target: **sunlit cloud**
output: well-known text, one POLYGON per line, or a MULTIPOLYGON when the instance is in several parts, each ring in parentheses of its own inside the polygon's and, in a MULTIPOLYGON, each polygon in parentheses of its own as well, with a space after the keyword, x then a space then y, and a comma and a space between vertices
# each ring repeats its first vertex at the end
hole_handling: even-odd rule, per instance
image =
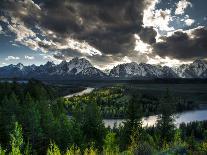
POLYGON ((160 9, 156 9, 156 4, 157 4, 161 1, 157 0, 154 0, 156 1, 153 1, 149 7, 144 10, 143 22, 143 26, 145 27, 148 26, 152 26, 162 31, 170 31, 174 30, 174 28, 170 26, 169 27, 170 21, 174 20, 173 19, 171 14, 171 10, 169 9, 164 9, 166 10, 160 9))
MULTIPOLYGON (((40 58, 42 62, 49 61, 69 60, 75 57, 83 57, 88 59, 95 65, 100 67, 111 66, 122 63, 133 62, 156 62, 160 60, 162 64, 175 54, 183 53, 182 61, 197 58, 199 53, 197 50, 200 46, 200 42, 194 47, 194 41, 191 45, 196 49, 192 58, 184 59, 186 55, 187 51, 191 51, 192 47, 187 47, 183 44, 181 46, 176 42, 172 47, 170 43, 178 38, 181 38, 180 42, 187 42, 190 40, 196 40, 196 37, 206 37, 201 35, 203 33, 194 33, 193 26, 198 26, 204 23, 206 14, 199 19, 192 14, 195 9, 186 10, 192 6, 196 8, 196 4, 193 1, 183 0, 174 1, 170 0, 166 2, 163 0, 147 0, 121 1, 103 0, 109 4, 104 7, 102 1, 86 1, 78 0, 69 2, 59 1, 51 2, 30 0, 18 1, 11 0, 9 1, 4 1, 5 4, 3 9, 0 9, 3 12, 0 17, 0 33, 12 39, 10 43, 12 49, 17 49, 17 51, 28 48, 29 52, 35 52, 44 54, 40 58), (163 59, 153 58, 157 55, 164 57, 163 59), (156 44, 160 44, 159 48, 154 49, 156 44), (187 37, 182 37, 186 32, 187 37), (94 4, 95 8, 90 5, 87 4, 94 4), (174 50, 177 46, 182 47, 174 50), (175 33, 179 31, 185 33, 175 33), (71 9, 67 9, 69 5, 71 9), (185 29, 192 28, 189 30, 185 29), (184 47, 189 49, 181 48, 184 47)), ((22 58, 21 61, 33 60, 29 53, 18 56, 22 58)), ((39 57, 35 55, 35 61, 39 61, 39 57)), ((178 64, 177 60, 172 62, 178 64)), ((201 45, 205 48, 205 43, 201 45)))
POLYGON ((21 57, 9 56, 6 58, 5 59, 6 61, 15 60, 19 60, 20 58, 21 57))
POLYGON ((138 35, 135 35, 136 41, 135 49, 134 50, 139 52, 143 54, 145 53, 145 54, 153 52, 152 51, 152 49, 150 45, 146 43, 143 42, 138 35))
POLYGON ((56 59, 53 55, 45 54, 41 54, 43 60, 50 61, 51 61, 57 64, 61 62, 63 60, 56 59))
POLYGON ((175 13, 176 15, 180 15, 184 14, 185 11, 189 6, 192 7, 192 3, 191 3, 187 0, 181 0, 176 4, 176 8, 175 13))
POLYGON ((8 64, 4 62, 1 63, 2 65, 3 66, 9 65, 8 64))
POLYGON ((25 55, 25 59, 30 60, 34 60, 35 58, 36 57, 32 56, 25 55))
POLYGON ((159 65, 163 66, 174 67, 179 66, 183 64, 189 64, 193 62, 191 61, 186 61, 184 62, 180 60, 171 58, 166 56, 166 57, 163 58, 157 55, 154 57, 148 57, 148 59, 147 63, 154 65, 159 65))
POLYGON ((195 20, 191 19, 186 19, 185 22, 187 26, 191 26, 194 22, 195 24, 195 20))

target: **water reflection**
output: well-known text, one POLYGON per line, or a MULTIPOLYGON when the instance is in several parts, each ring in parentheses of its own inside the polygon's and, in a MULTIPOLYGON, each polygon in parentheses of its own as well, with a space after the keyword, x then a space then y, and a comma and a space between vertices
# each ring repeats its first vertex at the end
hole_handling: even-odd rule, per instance
MULTIPOLYGON (((202 121, 207 120, 207 110, 197 110, 195 111, 190 111, 181 113, 174 116, 175 120, 176 126, 179 126, 182 122, 187 123, 197 121, 202 121)), ((106 119, 105 118, 104 123, 107 128, 108 126, 112 128, 113 128, 115 123, 117 126, 122 125, 125 120, 123 119, 106 119)), ((157 121, 157 117, 159 117, 156 115, 154 116, 144 117, 142 120, 144 128, 146 126, 151 126, 155 125, 157 121)))
POLYGON ((91 93, 94 89, 95 88, 91 88, 89 87, 84 90, 83 91, 71 94, 68 95, 63 98, 70 98, 76 96, 82 96, 82 95, 91 93))

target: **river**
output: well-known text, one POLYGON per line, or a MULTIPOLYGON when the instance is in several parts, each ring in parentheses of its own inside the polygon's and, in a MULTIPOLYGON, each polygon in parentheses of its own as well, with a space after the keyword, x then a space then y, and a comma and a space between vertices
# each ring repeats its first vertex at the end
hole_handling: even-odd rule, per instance
MULTIPOLYGON (((182 123, 187 123, 197 121, 202 121, 207 120, 207 110, 205 109, 203 110, 198 110, 183 112, 179 114, 174 115, 175 121, 177 127, 182 123)), ((116 123, 117 126, 122 125, 125 120, 123 119, 104 119, 104 123, 106 127, 110 127, 113 128, 115 123, 116 123)), ((157 120, 157 115, 153 116, 145 117, 142 119, 143 126, 152 126, 156 124, 157 120)))
MULTIPOLYGON (((197 110, 184 112, 174 115, 176 125, 178 126, 182 123, 187 123, 197 121, 202 121, 207 120, 207 109, 202 109, 204 110, 197 110)), ((117 126, 122 125, 125 120, 123 119, 104 119, 104 123, 106 127, 110 127, 113 128, 115 123, 116 123, 117 126)), ((143 125, 144 126, 152 126, 156 124, 157 120, 157 115, 153 116, 145 117, 142 119, 143 125)), ((80 96, 82 95, 91 93, 95 88, 88 87, 84 90, 73 94, 70 94, 64 97, 65 98, 70 98, 76 96, 80 96)))
POLYGON ((70 98, 76 96, 80 96, 91 93, 95 88, 87 87, 85 90, 75 93, 67 95, 68 96, 64 96, 64 98, 70 98))

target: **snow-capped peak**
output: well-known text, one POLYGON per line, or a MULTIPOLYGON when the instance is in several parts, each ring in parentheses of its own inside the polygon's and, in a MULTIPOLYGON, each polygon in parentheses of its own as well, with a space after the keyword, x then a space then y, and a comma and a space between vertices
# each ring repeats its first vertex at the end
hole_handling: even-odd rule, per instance
POLYGON ((86 78, 103 78, 132 79, 139 78, 143 79, 156 78, 207 78, 207 61, 198 59, 193 62, 194 63, 188 64, 184 64, 180 66, 175 68, 171 68, 166 66, 152 65, 144 63, 137 64, 136 62, 121 64, 116 66, 111 70, 109 74, 107 74, 100 70, 94 67, 87 59, 83 58, 74 58, 68 62, 64 61, 57 65, 52 62, 48 62, 44 65, 37 66, 33 65, 29 66, 25 66, 20 63, 16 65, 12 65, 0 67, 0 77, 5 77, 10 78, 14 77, 33 78, 49 78, 47 79, 54 78, 68 79, 86 78))
POLYGON ((54 62, 50 61, 49 61, 44 65, 50 67, 51 67, 55 66, 54 62))
POLYGON ((21 70, 25 67, 24 66, 22 63, 19 63, 15 66, 21 70))

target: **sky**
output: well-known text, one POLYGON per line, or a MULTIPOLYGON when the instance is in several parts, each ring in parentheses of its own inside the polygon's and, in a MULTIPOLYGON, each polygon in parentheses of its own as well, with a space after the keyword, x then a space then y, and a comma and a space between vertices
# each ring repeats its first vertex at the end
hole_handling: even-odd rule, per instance
POLYGON ((75 57, 83 57, 89 60, 92 64, 101 69, 107 69, 119 64, 132 62, 176 66, 181 64, 190 63, 196 59, 207 59, 207 0, 109 0, 60 0, 56 1, 52 0, 0 0, 0 66, 21 63, 25 65, 30 65, 34 64, 38 65, 46 63, 48 61, 53 61, 58 64, 63 60, 70 60, 75 57))

